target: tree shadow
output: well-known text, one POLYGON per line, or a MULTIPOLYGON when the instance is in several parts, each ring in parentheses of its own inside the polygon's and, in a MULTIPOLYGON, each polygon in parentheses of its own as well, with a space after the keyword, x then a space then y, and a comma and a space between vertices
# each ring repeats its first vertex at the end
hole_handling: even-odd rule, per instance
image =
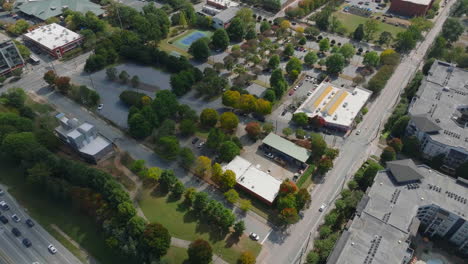
POLYGON ((154 197, 157 198, 165 197, 167 194, 167 192, 164 192, 159 185, 157 186, 152 190, 150 194, 154 197))
POLYGON ((184 215, 183 219, 184 223, 191 223, 196 222, 199 218, 195 212, 191 210, 189 211, 185 214, 184 215))

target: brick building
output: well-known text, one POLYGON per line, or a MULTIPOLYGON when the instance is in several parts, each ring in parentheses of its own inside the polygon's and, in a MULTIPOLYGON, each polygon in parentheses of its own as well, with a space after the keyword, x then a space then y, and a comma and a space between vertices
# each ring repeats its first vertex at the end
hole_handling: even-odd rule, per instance
POLYGON ((416 16, 424 16, 431 7, 434 0, 392 0, 391 5, 389 11, 395 14, 405 16, 411 17, 416 16))

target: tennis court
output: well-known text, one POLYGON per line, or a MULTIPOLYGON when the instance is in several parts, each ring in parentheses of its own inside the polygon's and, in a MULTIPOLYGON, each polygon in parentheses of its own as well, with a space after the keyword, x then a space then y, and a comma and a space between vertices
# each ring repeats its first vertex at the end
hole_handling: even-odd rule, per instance
POLYGON ((187 51, 192 43, 201 38, 208 37, 210 37, 213 33, 209 31, 205 31, 195 30, 187 34, 182 36, 174 41, 172 44, 178 48, 182 49, 186 51, 187 51))

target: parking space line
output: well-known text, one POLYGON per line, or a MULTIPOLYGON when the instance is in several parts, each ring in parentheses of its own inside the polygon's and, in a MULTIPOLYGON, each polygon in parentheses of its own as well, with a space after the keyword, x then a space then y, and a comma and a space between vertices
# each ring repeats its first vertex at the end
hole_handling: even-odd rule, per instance
POLYGON ((274 229, 270 229, 269 233, 267 233, 267 234, 260 244, 263 245, 263 244, 272 232, 273 230, 274 229))

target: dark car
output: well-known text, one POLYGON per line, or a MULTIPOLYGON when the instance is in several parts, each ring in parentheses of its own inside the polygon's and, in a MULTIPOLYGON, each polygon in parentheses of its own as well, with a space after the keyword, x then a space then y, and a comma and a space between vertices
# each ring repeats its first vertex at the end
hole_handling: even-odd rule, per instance
POLYGON ((200 138, 196 137, 192 140, 192 144, 194 144, 198 142, 200 140, 198 139, 200 138))
POLYGON ((0 220, 3 224, 7 224, 9 222, 7 218, 3 215, 0 216, 0 220))
POLYGON ((35 225, 33 221, 30 219, 28 219, 25 221, 26 223, 29 227, 33 227, 35 225))
POLYGON ((256 113, 252 113, 253 118, 254 118, 259 121, 262 122, 264 122, 265 121, 265 117, 262 115, 256 113))
POLYGON ((15 227, 12 229, 12 233, 17 237, 21 236, 21 232, 15 227))
POLYGON ((23 245, 28 248, 29 247, 32 245, 31 241, 29 239, 25 238, 22 240, 23 245))

